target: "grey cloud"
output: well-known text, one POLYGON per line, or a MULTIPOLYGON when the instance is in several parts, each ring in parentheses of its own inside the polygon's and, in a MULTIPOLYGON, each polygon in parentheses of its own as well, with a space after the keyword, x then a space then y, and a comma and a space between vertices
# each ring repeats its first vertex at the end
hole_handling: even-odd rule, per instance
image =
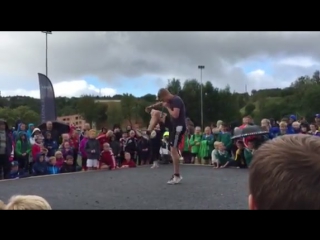
MULTIPOLYGON (((251 79, 236 65, 240 62, 251 61, 257 59, 261 60, 269 58, 275 61, 284 58, 299 56, 306 56, 311 57, 316 61, 320 61, 320 32, 303 32, 299 33, 281 32, 97 32, 54 32, 49 37, 49 77, 55 82, 80 79, 88 75, 93 75, 111 84, 118 77, 137 77, 148 74, 156 76, 171 76, 183 79, 190 78, 199 78, 198 64, 205 65, 204 80, 212 80, 215 86, 222 87, 228 84, 234 89, 243 90, 245 84, 257 87, 274 87, 281 82, 291 81, 300 75, 311 74, 317 65, 310 68, 305 68, 293 66, 275 65, 273 78, 266 78, 264 82, 255 82, 251 79)), ((20 32, 12 33, 1 32, 0 37, 0 76, 5 75, 15 78, 36 79, 37 72, 45 72, 45 36, 40 32, 20 32)))

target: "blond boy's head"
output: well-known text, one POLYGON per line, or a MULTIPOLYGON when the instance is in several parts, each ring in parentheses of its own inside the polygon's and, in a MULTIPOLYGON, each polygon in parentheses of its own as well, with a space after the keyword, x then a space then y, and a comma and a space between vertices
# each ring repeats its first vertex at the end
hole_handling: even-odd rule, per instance
POLYGON ((319 191, 320 187, 319 177, 320 169, 319 154, 320 156, 320 141, 319 137, 311 136, 303 134, 292 134, 279 137, 265 143, 254 152, 252 164, 249 169, 249 189, 250 193, 249 200, 249 208, 261 210, 320 210, 320 195, 319 191))
POLYGON ((218 141, 215 141, 214 144, 214 148, 217 149, 218 149, 220 144, 222 143, 218 141))
POLYGON ((18 195, 10 198, 9 202, 6 206, 5 209, 8 210, 52 210, 52 209, 48 202, 43 198, 39 196, 33 195, 18 195))
POLYGON ((3 201, 0 200, 0 210, 5 210, 6 208, 6 206, 3 201))

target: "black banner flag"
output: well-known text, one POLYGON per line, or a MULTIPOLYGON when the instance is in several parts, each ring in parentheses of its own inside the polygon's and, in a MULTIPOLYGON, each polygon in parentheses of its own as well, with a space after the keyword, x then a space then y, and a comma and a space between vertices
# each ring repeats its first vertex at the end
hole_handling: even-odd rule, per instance
POLYGON ((41 109, 41 122, 43 123, 47 121, 55 121, 57 118, 56 114, 55 97, 53 86, 51 82, 47 76, 43 74, 39 73, 38 72, 39 80, 40 93, 41 109))

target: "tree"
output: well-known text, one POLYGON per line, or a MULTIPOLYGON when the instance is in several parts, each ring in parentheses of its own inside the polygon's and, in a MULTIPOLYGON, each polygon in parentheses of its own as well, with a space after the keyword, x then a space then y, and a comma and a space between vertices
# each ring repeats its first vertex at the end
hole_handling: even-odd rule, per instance
POLYGON ((5 107, 7 108, 0 108, 0 116, 6 120, 9 125, 10 126, 14 126, 16 121, 19 119, 20 119, 25 123, 33 123, 37 126, 40 122, 40 118, 39 114, 32 110, 28 107, 24 106, 22 106, 12 109, 5 107))
MULTIPOLYGON (((305 117, 309 122, 314 121, 314 113, 319 113, 320 109, 319 92, 320 94, 320 73, 318 70, 308 76, 297 76, 296 81, 292 83, 290 87, 269 89, 252 90, 251 94, 231 92, 228 86, 222 89, 216 87, 209 81, 203 84, 203 104, 204 124, 207 125, 220 119, 226 122, 240 120, 242 115, 253 115, 257 122, 264 118, 274 118, 278 120, 285 116, 293 114, 305 117)), ((97 96, 84 96, 77 98, 58 97, 55 99, 58 115, 65 115, 80 114, 89 122, 95 121, 103 123, 107 120, 109 124, 112 123, 117 123, 121 124, 126 119, 132 124, 135 122, 141 122, 146 125, 151 117, 143 111, 145 107, 156 102, 156 95, 150 94, 137 98, 131 94, 118 94, 113 96, 99 96, 99 100, 113 99, 122 101, 118 109, 110 108, 112 104, 100 105, 97 101, 97 96)), ((0 97, 0 118, 7 118, 10 125, 13 124, 17 118, 22 118, 25 122, 32 121, 35 123, 39 123, 40 105, 40 100, 34 98, 23 96, 12 96, 8 97, 0 97)), ((172 93, 177 94, 184 100, 186 107, 186 111, 187 117, 191 118, 196 125, 200 125, 201 121, 201 84, 196 79, 188 79, 184 81, 174 78, 168 81, 167 87, 172 93)))
POLYGON ((124 120, 125 120, 122 111, 121 106, 112 105, 108 105, 107 116, 108 114, 108 121, 107 119, 108 126, 109 128, 117 124, 121 125, 124 120))
POLYGON ((80 98, 77 105, 77 108, 79 112, 84 118, 88 123, 92 124, 92 122, 96 121, 96 107, 94 98, 93 98, 89 96, 84 96, 80 98))
POLYGON ((248 115, 252 115, 254 110, 255 110, 256 106, 252 103, 250 103, 246 105, 245 110, 245 115, 247 116, 248 115))
POLYGON ((108 105, 103 103, 95 103, 94 109, 95 111, 95 121, 97 126, 102 127, 101 124, 105 123, 108 119, 108 105))
POLYGON ((128 120, 131 126, 133 125, 132 122, 133 118, 136 117, 135 111, 137 106, 136 103, 136 98, 131 94, 124 93, 121 100, 121 105, 122 113, 125 119, 128 120))
POLYGON ((179 79, 177 79, 174 78, 170 80, 169 78, 167 88, 172 94, 176 94, 179 95, 179 93, 180 93, 182 89, 181 87, 181 83, 179 79))

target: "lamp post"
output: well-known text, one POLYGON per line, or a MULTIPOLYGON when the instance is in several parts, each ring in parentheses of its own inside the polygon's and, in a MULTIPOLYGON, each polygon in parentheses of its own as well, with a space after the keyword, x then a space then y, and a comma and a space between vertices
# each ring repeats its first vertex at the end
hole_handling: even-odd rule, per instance
POLYGON ((204 65, 200 65, 199 64, 198 69, 200 69, 200 96, 201 94, 200 99, 201 107, 200 105, 201 111, 201 127, 203 131, 204 124, 203 119, 204 121, 203 114, 203 91, 202 76, 202 72, 204 68, 205 70, 205 66, 204 65))
POLYGON ((52 34, 52 31, 43 31, 41 32, 46 34, 46 75, 48 78, 48 34, 52 34))

